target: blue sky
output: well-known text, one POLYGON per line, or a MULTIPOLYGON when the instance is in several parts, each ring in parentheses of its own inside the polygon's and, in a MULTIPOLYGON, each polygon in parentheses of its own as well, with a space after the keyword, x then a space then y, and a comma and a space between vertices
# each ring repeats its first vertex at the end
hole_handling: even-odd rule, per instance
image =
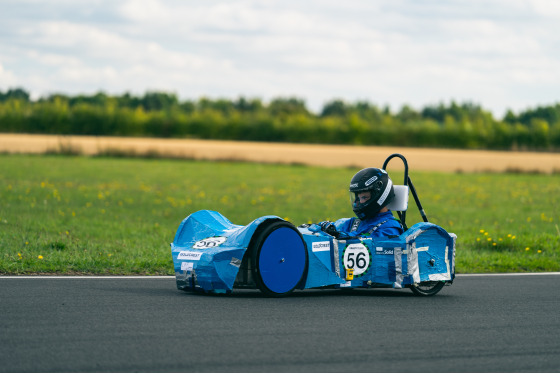
POLYGON ((238 1, 142 0, 127 1, 111 0, 1 0, 0 20, 0 90, 23 86, 35 98, 57 92, 73 95, 103 91, 110 94, 132 93, 138 95, 155 90, 176 93, 181 100, 201 98, 259 98, 266 102, 275 97, 297 97, 304 100, 309 108, 318 112, 326 102, 336 99, 352 102, 364 100, 380 106, 389 105, 394 112, 406 104, 418 109, 443 102, 474 102, 501 118, 508 108, 516 112, 538 106, 560 102, 560 0, 452 0, 448 1, 412 0, 352 0, 344 2, 325 0, 238 1))

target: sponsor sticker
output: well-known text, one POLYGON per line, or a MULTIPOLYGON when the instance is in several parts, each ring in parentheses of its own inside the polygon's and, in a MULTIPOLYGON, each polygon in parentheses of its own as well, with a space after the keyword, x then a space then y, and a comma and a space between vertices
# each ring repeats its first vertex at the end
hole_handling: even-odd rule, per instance
POLYGON ((222 237, 218 236, 220 237, 212 237, 201 240, 196 242, 193 246, 194 249, 202 249, 213 248, 218 246, 224 243, 227 239, 226 237, 222 237))
POLYGON ((191 260, 195 261, 199 260, 202 254, 202 252, 196 252, 184 251, 180 251, 177 257, 178 260, 191 260))
POLYGON ((321 242, 313 242, 312 245, 312 251, 315 252, 330 251, 330 241, 323 241, 321 242))
POLYGON ((376 247, 376 254, 381 255, 394 255, 394 249, 392 248, 390 248, 376 247))
POLYGON ((186 271, 192 271, 194 266, 194 263, 190 262, 182 262, 181 265, 181 270, 186 271))

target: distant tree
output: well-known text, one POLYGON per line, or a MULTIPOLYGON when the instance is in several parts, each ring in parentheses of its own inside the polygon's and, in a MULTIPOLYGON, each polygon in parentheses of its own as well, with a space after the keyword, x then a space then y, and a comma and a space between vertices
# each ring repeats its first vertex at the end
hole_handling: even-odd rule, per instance
POLYGON ((552 106, 542 107, 539 106, 535 109, 531 109, 521 113, 517 117, 519 122, 525 125, 530 125, 533 119, 540 119, 546 121, 550 125, 560 122, 560 102, 552 106))
POLYGON ((304 114, 309 114, 309 113, 305 105, 305 101, 300 99, 295 98, 277 98, 272 100, 268 106, 269 113, 273 116, 285 115, 304 114))
POLYGON ((117 98, 117 103, 119 107, 124 108, 128 108, 135 109, 141 106, 142 102, 140 98, 135 96, 133 96, 129 93, 128 92, 117 98))
POLYGON ((351 109, 345 102, 339 99, 338 99, 328 102, 324 105, 321 113, 321 117, 334 116, 342 117, 346 117, 349 113, 351 109))
POLYGON ((141 104, 145 110, 149 111, 156 110, 166 110, 178 104, 178 100, 176 95, 163 92, 147 92, 141 100, 141 104))
POLYGON ((179 105, 179 108, 184 112, 188 114, 190 114, 194 112, 196 108, 196 106, 195 102, 188 100, 183 102, 182 101, 179 105))
POLYGON ((241 97, 237 99, 239 100, 233 102, 233 105, 235 109, 241 112, 255 112, 260 111, 263 107, 263 106, 262 102, 258 99, 254 99, 248 100, 243 97, 241 97))
POLYGON ((52 94, 51 94, 46 97, 42 97, 37 101, 40 103, 66 103, 70 105, 71 101, 76 99, 70 97, 67 95, 60 93, 54 93, 52 94))
POLYGON ((217 111, 218 111, 227 116, 234 112, 234 105, 231 100, 225 99, 218 99, 214 101, 213 100, 211 108, 217 111))
POLYGON ((350 109, 355 112, 362 118, 368 120, 372 120, 379 121, 382 115, 382 112, 377 106, 373 105, 368 102, 364 101, 359 101, 350 109))
POLYGON ((5 94, 0 91, 0 101, 6 101, 10 99, 14 99, 21 100, 27 102, 29 102, 29 98, 30 96, 28 92, 21 88, 16 88, 14 89, 9 89, 5 94))
POLYGON ((422 117, 425 119, 429 119, 442 123, 444 120, 446 112, 445 108, 441 102, 438 106, 426 106, 421 112, 422 117))
POLYGON ((517 122, 518 121, 517 117, 512 111, 508 109, 505 116, 504 115, 503 122, 504 122, 511 125, 517 122))
POLYGON ((95 106, 100 107, 107 105, 107 101, 111 99, 106 93, 100 91, 100 92, 90 96, 84 95, 80 95, 73 97, 68 97, 64 95, 59 94, 55 94, 48 97, 47 101, 52 101, 58 98, 66 98, 68 101, 71 107, 82 104, 86 104, 95 106))
POLYGON ((489 112, 483 110, 479 105, 468 102, 463 103, 459 105, 453 100, 448 107, 442 103, 441 103, 436 106, 426 106, 421 112, 421 116, 425 119, 430 119, 440 123, 444 123, 447 116, 452 117, 456 122, 471 121, 482 119, 486 121, 493 118, 489 112))
POLYGON ((214 100, 204 97, 197 102, 196 107, 201 112, 207 111, 211 111, 220 112, 221 114, 228 115, 234 112, 235 108, 231 100, 225 99, 220 99, 214 100))
POLYGON ((419 120, 422 116, 416 111, 408 105, 404 105, 401 109, 397 116, 400 121, 404 123, 419 120))

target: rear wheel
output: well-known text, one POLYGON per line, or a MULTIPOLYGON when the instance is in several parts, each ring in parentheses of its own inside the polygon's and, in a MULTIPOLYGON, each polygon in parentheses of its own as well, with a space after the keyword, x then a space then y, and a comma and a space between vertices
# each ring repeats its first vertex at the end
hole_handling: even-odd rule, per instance
POLYGON ((261 231, 255 237, 251 244, 251 259, 254 279, 259 289, 267 295, 278 297, 284 296, 290 293, 299 285, 303 278, 307 267, 308 260, 306 247, 303 238, 297 229, 291 223, 284 221, 276 221, 269 224, 261 231))
POLYGON ((420 296, 432 296, 438 293, 443 287, 446 283, 439 281, 430 281, 426 282, 422 282, 416 285, 411 285, 410 288, 415 295, 420 296))

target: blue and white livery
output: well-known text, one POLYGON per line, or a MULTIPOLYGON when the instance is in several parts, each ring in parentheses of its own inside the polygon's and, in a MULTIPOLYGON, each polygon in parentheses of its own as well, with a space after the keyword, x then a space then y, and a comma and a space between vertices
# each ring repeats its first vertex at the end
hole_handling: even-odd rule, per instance
POLYGON ((191 291, 199 290, 208 293, 228 293, 237 288, 257 288, 270 296, 284 296, 296 289, 325 288, 410 288, 415 294, 427 296, 437 294, 445 284, 450 285, 455 277, 455 259, 456 237, 438 225, 428 222, 409 177, 406 160, 401 155, 395 154, 386 159, 383 169, 392 157, 399 157, 405 162, 405 185, 395 187, 396 200, 388 207, 397 211, 405 230, 401 235, 393 237, 354 237, 339 239, 312 227, 297 227, 277 216, 263 216, 243 226, 232 223, 218 212, 206 210, 195 212, 184 219, 177 230, 171 249, 177 286, 180 290, 191 291), (409 191, 413 194, 424 221, 407 228, 405 220, 409 191))

